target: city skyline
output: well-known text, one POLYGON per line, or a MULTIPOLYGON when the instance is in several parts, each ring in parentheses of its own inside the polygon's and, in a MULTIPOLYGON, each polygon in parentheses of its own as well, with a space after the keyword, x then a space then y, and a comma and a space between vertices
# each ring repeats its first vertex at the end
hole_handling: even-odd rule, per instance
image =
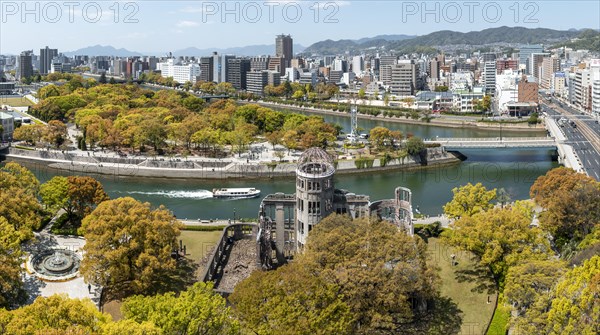
POLYGON ((600 10, 599 2, 585 1, 568 2, 548 1, 523 3, 493 2, 489 1, 459 3, 378 1, 374 2, 356 1, 324 2, 315 7, 314 2, 313 1, 230 2, 225 3, 180 1, 166 3, 158 1, 121 3, 95 2, 57 3, 52 4, 33 2, 2 2, 0 10, 0 54, 18 54, 24 50, 38 50, 48 44, 62 52, 67 52, 95 45, 107 45, 141 53, 156 54, 193 47, 201 49, 211 48, 220 49, 243 46, 272 45, 274 35, 291 34, 295 44, 307 47, 322 40, 358 39, 382 35, 399 34, 419 36, 442 30, 465 32, 503 26, 565 30, 571 29, 600 28, 597 14, 600 10), (565 11, 581 7, 581 16, 565 16, 565 11))

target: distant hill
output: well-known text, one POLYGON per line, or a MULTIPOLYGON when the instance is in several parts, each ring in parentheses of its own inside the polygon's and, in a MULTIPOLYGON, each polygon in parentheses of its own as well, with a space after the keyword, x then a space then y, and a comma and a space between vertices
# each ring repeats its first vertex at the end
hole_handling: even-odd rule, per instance
POLYGON ((600 32, 596 30, 589 29, 582 32, 575 38, 564 43, 554 45, 554 48, 564 47, 571 48, 575 50, 586 49, 595 52, 600 52, 600 32))
POLYGON ((399 41, 414 38, 418 36, 414 35, 410 35, 397 34, 393 35, 379 35, 372 37, 366 38, 362 38, 354 41, 358 43, 359 44, 361 44, 375 40, 395 41, 399 41))
POLYGON ((535 43, 552 44, 562 41, 567 41, 579 35, 581 31, 564 31, 541 28, 507 27, 502 27, 486 29, 481 31, 473 31, 465 33, 446 30, 434 32, 423 36, 393 40, 388 40, 381 38, 362 39, 364 43, 348 40, 333 41, 329 40, 315 43, 307 48, 303 53, 308 54, 338 54, 358 52, 368 49, 394 50, 398 52, 423 52, 434 49, 439 46, 458 45, 482 45, 498 43, 519 44, 535 43))
POLYGON ((70 57, 76 55, 101 56, 116 56, 120 57, 139 56, 143 56, 143 54, 136 52, 130 51, 123 48, 117 49, 111 46, 106 46, 96 45, 69 52, 64 52, 65 55, 70 57))

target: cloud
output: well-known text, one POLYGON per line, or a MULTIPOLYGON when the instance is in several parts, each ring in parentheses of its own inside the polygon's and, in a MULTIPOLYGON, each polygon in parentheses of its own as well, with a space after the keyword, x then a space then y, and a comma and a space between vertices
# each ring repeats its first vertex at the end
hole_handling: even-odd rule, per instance
POLYGON ((195 27, 199 25, 199 23, 194 21, 187 21, 183 20, 185 21, 180 21, 175 25, 178 27, 182 28, 186 28, 195 27))

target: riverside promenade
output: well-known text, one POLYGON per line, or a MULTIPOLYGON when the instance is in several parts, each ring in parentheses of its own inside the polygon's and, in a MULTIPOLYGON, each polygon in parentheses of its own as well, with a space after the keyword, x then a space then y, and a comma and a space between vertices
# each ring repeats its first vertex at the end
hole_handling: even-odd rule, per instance
MULTIPOLYGON (((47 165, 51 168, 75 173, 98 174, 128 177, 178 178, 187 179, 232 179, 290 177, 295 175, 296 162, 302 152, 293 151, 289 152, 282 147, 277 146, 273 149, 269 144, 263 143, 251 144, 247 152, 232 157, 217 159, 203 157, 131 156, 124 157, 113 152, 106 153, 75 150, 60 151, 60 150, 9 148, 0 154, 8 160, 23 161, 47 165)), ((415 169, 460 163, 460 159, 441 148, 432 148, 428 150, 426 163, 419 162, 419 158, 407 157, 403 160, 398 159, 382 165, 379 159, 373 159, 372 166, 367 168, 357 169, 355 162, 356 154, 340 155, 336 161, 338 173, 364 173, 389 170, 415 169)))

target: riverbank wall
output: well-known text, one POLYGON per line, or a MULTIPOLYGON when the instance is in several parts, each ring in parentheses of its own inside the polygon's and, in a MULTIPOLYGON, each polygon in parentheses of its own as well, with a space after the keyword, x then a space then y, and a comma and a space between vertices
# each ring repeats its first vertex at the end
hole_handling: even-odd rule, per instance
MULTIPOLYGON (((42 164, 54 169, 65 171, 71 174, 97 174, 124 177, 168 178, 183 179, 245 179, 295 177, 296 162, 241 162, 237 161, 167 160, 145 159, 147 158, 94 157, 75 155, 60 151, 28 150, 10 147, 0 154, 2 160, 42 164)), ((383 171, 422 169, 457 164, 461 161, 455 153, 447 152, 441 148, 429 148, 424 162, 417 157, 413 158, 408 157, 403 160, 398 159, 382 164, 381 159, 373 159, 367 166, 357 169, 356 156, 346 156, 335 161, 337 174, 348 174, 369 173, 383 171)))
MULTIPOLYGON (((487 130, 513 132, 547 132, 543 124, 538 124, 532 127, 526 123, 506 123, 480 122, 472 120, 464 120, 466 121, 433 118, 428 122, 406 118, 380 116, 376 116, 358 113, 356 118, 368 120, 419 125, 424 125, 449 128, 463 128, 481 130, 487 130)), ((320 109, 312 107, 300 107, 291 105, 274 103, 259 101, 240 101, 237 103, 246 104, 256 104, 277 110, 288 110, 294 112, 312 113, 316 114, 336 116, 350 117, 350 113, 324 109, 320 109)), ((360 109, 360 105, 357 107, 360 109)))

